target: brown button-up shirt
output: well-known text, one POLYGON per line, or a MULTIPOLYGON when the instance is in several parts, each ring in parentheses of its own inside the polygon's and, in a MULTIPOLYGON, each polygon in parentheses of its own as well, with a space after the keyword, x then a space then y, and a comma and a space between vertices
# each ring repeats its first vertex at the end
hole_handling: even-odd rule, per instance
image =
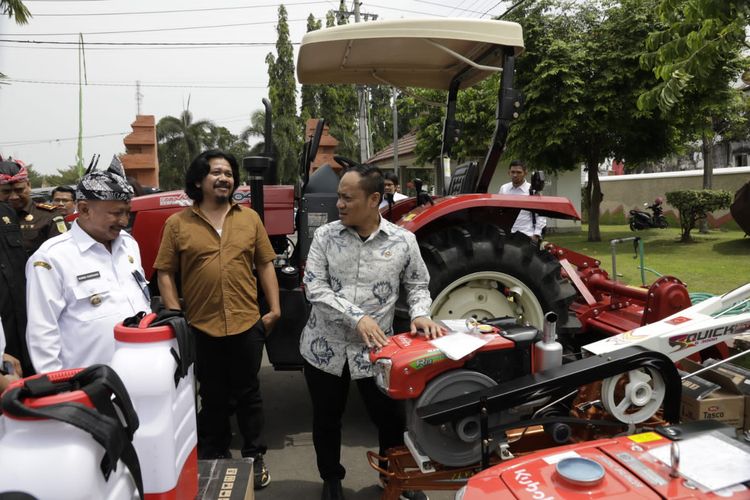
POLYGON ((212 336, 220 337, 245 332, 260 319, 257 297, 257 283, 252 271, 253 267, 273 260, 276 256, 257 212, 233 203, 224 221, 220 236, 197 206, 193 206, 169 217, 164 227, 161 243, 154 267, 160 271, 180 273, 182 294, 184 300, 186 317, 194 327, 212 336))

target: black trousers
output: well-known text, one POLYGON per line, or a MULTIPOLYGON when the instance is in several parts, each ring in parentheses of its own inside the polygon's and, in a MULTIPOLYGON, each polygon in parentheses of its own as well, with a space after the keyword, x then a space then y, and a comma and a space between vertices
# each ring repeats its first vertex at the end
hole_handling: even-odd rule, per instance
MULTIPOLYGON (((304 372, 313 407, 313 440, 320 477, 324 480, 344 479, 346 471, 340 462, 342 418, 347 400, 349 385, 351 379, 348 364, 345 364, 341 377, 323 372, 305 361, 304 372)), ((384 455, 388 448, 403 445, 403 433, 405 429, 405 418, 402 402, 389 398, 378 389, 373 377, 355 380, 370 419, 378 429, 379 454, 384 455)))
POLYGON ((194 328, 197 343, 196 376, 199 382, 199 393, 201 400, 201 409, 198 415, 198 452, 201 459, 228 457, 231 440, 230 415, 236 410, 237 424, 243 439, 242 457, 250 457, 266 451, 266 447, 261 438, 264 422, 264 416, 258 376, 262 359, 265 336, 264 326, 260 320, 246 332, 224 337, 212 337, 194 328))

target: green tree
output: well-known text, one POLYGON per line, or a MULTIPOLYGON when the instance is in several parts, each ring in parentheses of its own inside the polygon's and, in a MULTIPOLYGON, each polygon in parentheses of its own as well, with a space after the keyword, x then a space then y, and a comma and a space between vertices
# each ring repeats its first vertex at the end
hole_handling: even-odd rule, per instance
POLYGON ((517 82, 526 99, 525 110, 510 132, 509 147, 513 154, 525 158, 531 167, 554 171, 574 169, 583 162, 589 174, 583 203, 590 208, 588 241, 600 241, 599 210, 602 199, 597 166, 606 159, 613 157, 635 163, 662 157, 676 148, 676 132, 665 119, 640 111, 636 105, 637 97, 653 84, 653 75, 640 67, 639 58, 644 51, 647 34, 658 28, 658 19, 655 13, 656 0, 627 0, 598 3, 563 4, 555 0, 543 0, 522 6, 507 18, 520 22, 524 27, 526 51, 517 63, 517 82))
MULTIPOLYGON (((492 133, 491 125, 494 121, 499 83, 499 78, 495 75, 470 88, 459 92, 455 118, 459 125, 460 134, 456 143, 452 146, 451 155, 454 165, 481 158, 485 155, 492 133)), ((433 162, 440 152, 445 108, 443 104, 447 98, 447 92, 437 90, 421 89, 413 91, 399 99, 399 134, 402 135, 412 128, 417 128, 417 143, 415 152, 419 163, 433 162)))
MULTIPOLYGON (((319 85, 320 117, 325 119, 329 127, 329 133, 339 141, 336 153, 355 160, 360 158, 359 141, 357 135, 357 117, 358 109, 356 89, 354 85, 338 84, 340 85, 319 85)), ((326 16, 326 27, 331 27, 337 24, 346 24, 346 16, 335 17, 333 12, 329 11, 326 16)), ((338 10, 346 10, 345 5, 338 10)))
MULTIPOLYGON (((0 11, 2 15, 6 15, 14 20, 17 24, 22 25, 27 24, 32 15, 26 6, 19 0, 0 0, 0 11)), ((3 81, 7 76, 0 72, 0 84, 5 84, 3 81)))
POLYGON ((746 46, 746 29, 750 22, 750 0, 661 0, 658 11, 665 25, 651 34, 648 41, 649 52, 644 55, 642 61, 646 67, 652 68, 660 82, 641 98, 642 104, 652 104, 654 100, 662 110, 668 111, 674 106, 691 90, 700 90, 709 81, 714 80, 717 69, 723 73, 727 65, 737 60, 740 53, 746 46))
MULTIPOLYGON (((303 125, 311 118, 320 118, 320 99, 321 85, 302 84, 301 89, 301 104, 300 115, 303 125)), ((307 19, 307 32, 315 31, 320 29, 322 25, 321 21, 316 19, 311 13, 307 19)))
POLYGON ((297 117, 296 106, 296 85, 292 46, 290 42, 286 8, 281 4, 278 10, 276 57, 270 52, 266 57, 269 79, 269 97, 273 106, 272 109, 274 126, 273 135, 279 179, 282 183, 293 183, 297 176, 297 160, 300 149, 300 131, 301 125, 297 117))
POLYGON ((393 142, 393 115, 392 92, 391 87, 383 85, 377 85, 373 86, 369 86, 367 90, 369 97, 369 125, 372 141, 372 152, 374 153, 382 149, 393 142))
POLYGON ((255 156, 261 154, 265 147, 265 119, 266 115, 264 109, 258 109, 251 114, 250 125, 243 129, 239 136, 240 140, 248 144, 252 138, 261 138, 262 140, 255 143, 248 151, 248 155, 255 156))
POLYGON ((182 187, 186 170, 189 164, 204 148, 209 147, 215 142, 215 126, 210 120, 203 120, 193 121, 193 114, 186 108, 179 117, 167 116, 161 118, 157 124, 156 128, 160 169, 159 176, 160 185, 165 189, 174 189, 182 187))
POLYGON ((27 24, 32 16, 31 12, 28 9, 20 0, 0 0, 0 10, 4 16, 5 15, 14 20, 17 24, 22 25, 27 24))
POLYGON ((638 108, 649 111, 657 109, 679 125, 688 140, 698 140, 701 144, 704 164, 703 189, 712 188, 713 152, 716 145, 746 122, 745 101, 740 90, 732 87, 740 73, 747 68, 748 59, 741 54, 745 48, 745 28, 750 20, 750 3, 743 1, 711 0, 662 0, 659 9, 663 25, 648 37, 647 49, 641 58, 642 67, 652 70, 658 80, 638 98, 638 108))
POLYGON ((63 169, 57 169, 57 174, 45 176, 44 181, 46 185, 50 186, 73 185, 79 183, 80 176, 76 164, 63 169))

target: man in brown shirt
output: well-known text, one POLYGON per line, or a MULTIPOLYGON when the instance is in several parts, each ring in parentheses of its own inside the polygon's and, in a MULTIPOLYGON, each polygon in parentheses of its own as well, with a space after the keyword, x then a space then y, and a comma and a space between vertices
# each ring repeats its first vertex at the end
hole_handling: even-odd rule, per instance
POLYGON ((238 161, 231 155, 218 150, 210 150, 199 155, 191 164, 186 175, 186 193, 194 201, 194 205, 170 217, 165 224, 160 249, 154 266, 158 271, 158 283, 164 305, 170 309, 181 309, 174 275, 179 272, 186 316, 196 334, 197 346, 196 374, 200 384, 201 410, 198 416, 198 458, 229 458, 231 401, 235 402, 239 430, 243 438, 242 456, 255 458, 255 488, 265 487, 271 480, 263 460, 266 447, 261 440, 264 418, 258 378, 265 337, 280 317, 279 292, 273 262, 276 256, 257 212, 230 201, 239 180, 238 161), (254 266, 270 308, 269 312, 261 317, 258 305, 256 280, 252 272, 254 266))

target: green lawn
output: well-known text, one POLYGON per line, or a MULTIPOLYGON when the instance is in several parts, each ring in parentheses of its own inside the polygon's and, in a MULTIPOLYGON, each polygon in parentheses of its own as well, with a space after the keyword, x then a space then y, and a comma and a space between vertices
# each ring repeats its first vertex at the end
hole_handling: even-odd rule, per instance
MULTIPOLYGON (((601 226, 601 242, 586 242, 588 228, 584 225, 580 234, 549 234, 546 239, 558 245, 596 258, 601 261, 601 267, 611 274, 612 263, 610 239, 639 236, 643 239, 645 251, 645 266, 663 275, 675 276, 687 284, 690 292, 706 292, 714 294, 721 294, 750 281, 750 237, 744 237, 744 232, 712 230, 709 234, 701 234, 696 230, 690 232, 696 242, 687 244, 679 243, 680 228, 656 229, 633 232, 625 225, 601 226)), ((641 285, 639 259, 634 259, 633 243, 629 242, 617 245, 617 271, 620 281, 634 285, 641 285)), ((656 273, 646 272, 646 280, 649 284, 657 278, 656 273)))

